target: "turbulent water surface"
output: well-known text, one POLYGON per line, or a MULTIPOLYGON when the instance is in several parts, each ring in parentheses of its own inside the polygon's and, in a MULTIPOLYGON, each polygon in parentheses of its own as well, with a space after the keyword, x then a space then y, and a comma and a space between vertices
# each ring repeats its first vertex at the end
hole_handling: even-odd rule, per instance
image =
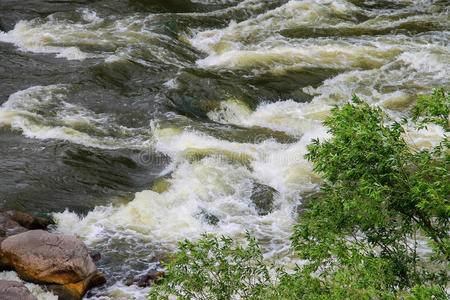
MULTIPOLYGON (((98 265, 108 278, 106 285, 93 291, 90 296, 98 299, 143 298, 147 290, 124 286, 124 281, 154 268, 149 259, 155 251, 170 251, 184 238, 195 239, 205 232, 229 235, 241 240, 247 230, 262 243, 268 259, 277 257, 280 262, 290 264, 289 237, 302 203, 320 187, 320 180, 303 157, 312 138, 327 138, 326 130, 321 124, 332 106, 344 103, 355 93, 371 104, 380 106, 395 118, 406 117, 418 94, 428 93, 437 87, 449 87, 450 54, 449 47, 449 1, 413 0, 380 1, 278 0, 101 0, 95 1, 1 0, 0 9, 0 208, 21 210, 35 214, 51 214, 58 222, 55 231, 77 235, 104 256, 98 265)), ((410 137, 416 146, 427 146, 438 142, 443 133, 433 127, 410 137)))

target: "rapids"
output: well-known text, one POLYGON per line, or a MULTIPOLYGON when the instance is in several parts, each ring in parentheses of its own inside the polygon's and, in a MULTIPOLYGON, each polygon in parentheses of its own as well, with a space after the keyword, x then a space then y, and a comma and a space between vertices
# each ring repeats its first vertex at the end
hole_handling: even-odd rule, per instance
MULTIPOLYGON (((155 252, 175 250, 177 241, 197 238, 205 232, 242 238, 247 230, 263 244, 266 258, 291 267, 296 261, 289 251, 289 237, 303 202, 320 188, 320 179, 304 156, 307 144, 314 138, 330 138, 321 123, 333 106, 345 103, 355 93, 372 105, 380 106, 395 119, 406 117, 417 96, 439 87, 449 88, 450 53, 449 49, 450 25, 448 1, 428 0, 363 1, 347 0, 186 0, 179 1, 113 0, 62 2, 37 0, 25 5, 23 1, 9 0, 0 2, 0 204, 2 209, 17 209, 36 214, 50 214, 58 221, 54 231, 76 235, 103 255, 99 267, 109 280, 104 287, 93 290, 92 299, 143 299, 148 290, 125 286, 124 281, 154 268, 149 259, 155 252), (273 194, 264 214, 253 198, 256 189, 262 187, 273 194)), ((438 128, 432 127, 410 135, 411 146, 420 148, 438 143, 444 134, 438 128)), ((37 290, 41 300, 54 297, 37 290)), ((3 277, 15 277, 9 273, 3 273, 3 277)))

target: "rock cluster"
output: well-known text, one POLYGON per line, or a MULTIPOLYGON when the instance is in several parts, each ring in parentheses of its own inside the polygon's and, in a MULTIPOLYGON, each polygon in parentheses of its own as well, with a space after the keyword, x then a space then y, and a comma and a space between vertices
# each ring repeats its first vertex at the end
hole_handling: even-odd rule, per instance
MULTIPOLYGON (((52 233, 42 230, 52 223, 50 220, 34 217, 20 212, 9 211, 0 213, 0 234, 5 237, 0 238, 0 270, 15 270, 23 280, 34 283, 44 285, 62 300, 74 300, 81 299, 88 289, 104 283, 105 279, 97 269, 86 246, 83 242, 72 236, 52 233)), ((0 281, 0 295, 13 295, 6 299, 36 299, 32 295, 25 292, 26 287, 17 282, 11 281, 0 281)))

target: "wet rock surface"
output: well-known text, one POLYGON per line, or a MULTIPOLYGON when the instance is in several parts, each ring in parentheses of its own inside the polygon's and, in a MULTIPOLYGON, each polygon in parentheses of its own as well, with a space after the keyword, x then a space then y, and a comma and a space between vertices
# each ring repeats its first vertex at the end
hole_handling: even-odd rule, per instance
POLYGON ((198 214, 199 218, 204 222, 211 225, 217 225, 220 221, 219 217, 211 213, 204 209, 201 209, 199 213, 198 214))
POLYGON ((84 243, 74 237, 66 235, 50 233, 42 230, 32 230, 8 237, 1 242, 0 247, 0 269, 12 269, 17 272, 21 278, 27 281, 39 284, 44 284, 62 299, 81 299, 85 292, 90 288, 101 284, 105 282, 103 275, 99 273, 84 243))
POLYGON ((251 199, 256 208, 257 213, 260 215, 267 215, 273 210, 274 206, 274 198, 278 193, 276 190, 269 186, 257 183, 254 183, 252 193, 251 199))
POLYGON ((23 283, 15 281, 5 280, 0 280, 0 299, 3 300, 37 300, 37 298, 33 295, 31 293, 28 289, 23 283))
POLYGON ((89 253, 90 256, 93 261, 96 262, 100 260, 101 258, 101 253, 97 251, 93 251, 89 253))
POLYGON ((4 212, 0 212, 0 237, 5 237, 13 235, 27 231, 28 229, 22 226, 17 222, 13 220, 4 212))
POLYGON ((161 282, 166 276, 165 272, 161 271, 157 271, 155 270, 146 274, 134 279, 129 279, 125 281, 125 285, 130 286, 134 284, 142 288, 151 286, 153 284, 157 284, 161 282))
POLYGON ((55 223, 52 220, 39 217, 32 216, 28 214, 22 212, 10 210, 8 211, 0 211, 0 237, 5 237, 10 236, 30 230, 37 229, 47 229, 48 226, 55 223))
POLYGON ((46 229, 50 225, 55 224, 53 220, 50 219, 33 216, 30 215, 19 211, 10 210, 5 212, 4 212, 10 219, 15 221, 18 223, 22 226, 30 230, 37 229, 46 229))

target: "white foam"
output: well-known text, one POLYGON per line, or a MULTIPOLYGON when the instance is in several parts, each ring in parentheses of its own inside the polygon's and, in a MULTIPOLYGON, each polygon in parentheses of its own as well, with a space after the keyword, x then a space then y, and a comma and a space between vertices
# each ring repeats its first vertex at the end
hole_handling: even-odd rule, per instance
POLYGON ((349 13, 354 10, 354 6, 345 1, 292 1, 292 0, 278 8, 274 9, 250 19, 239 23, 231 22, 227 28, 210 30, 199 33, 189 41, 196 47, 210 54, 214 52, 219 54, 225 51, 247 48, 261 43, 269 38, 270 42, 279 41, 279 37, 275 33, 280 30, 299 26, 303 24, 310 26, 316 24, 326 24, 330 25, 339 22, 339 18, 333 18, 333 12, 338 7, 337 11, 349 13))
POLYGON ((269 70, 273 73, 284 72, 290 70, 298 70, 309 67, 325 68, 346 69, 358 67, 376 67, 380 66, 389 59, 388 54, 396 51, 388 46, 381 50, 377 47, 372 45, 363 46, 357 43, 328 40, 321 44, 307 45, 312 43, 306 41, 300 45, 292 44, 288 46, 276 46, 270 49, 244 50, 231 50, 218 55, 212 55, 197 62, 200 67, 211 68, 209 67, 234 69, 251 68, 269 70))
POLYGON ((104 19, 98 16, 96 11, 91 10, 87 9, 82 9, 81 8, 82 18, 85 22, 94 23, 100 23, 105 20, 104 19))
POLYGON ((118 299, 122 300, 135 299, 146 299, 151 288, 144 288, 134 285, 126 286, 123 282, 119 281, 112 285, 107 287, 103 291, 99 292, 94 295, 89 297, 89 299, 96 300, 103 300, 118 299))
POLYGON ((7 125, 22 132, 26 137, 41 139, 58 139, 93 147, 108 149, 128 148, 133 149, 148 149, 152 142, 149 133, 149 129, 131 129, 115 124, 113 118, 105 114, 98 114, 83 107, 69 103, 67 97, 70 85, 51 85, 47 86, 34 86, 22 91, 17 92, 9 96, 8 100, 0 106, 0 125, 7 125))
MULTIPOLYGON (((169 189, 160 193, 148 190, 137 193, 133 201, 118 207, 97 207, 85 217, 80 219, 72 213, 66 212, 55 215, 60 231, 79 235, 89 243, 95 243, 108 236, 108 232, 123 235, 130 230, 143 239, 161 243, 172 249, 175 242, 187 238, 197 239, 204 232, 242 237, 243 228, 262 238, 278 242, 267 247, 272 250, 279 249, 273 253, 289 248, 288 237, 296 220, 295 208, 300 202, 302 194, 310 192, 318 188, 320 180, 311 170, 311 165, 302 157, 306 152, 306 144, 314 137, 327 135, 319 122, 309 122, 309 126, 294 124, 292 128, 302 137, 296 144, 281 144, 273 140, 257 140, 253 143, 241 143, 224 141, 196 131, 184 131, 179 129, 154 127, 155 149, 170 156, 173 161, 169 189), (255 182, 273 187, 279 192, 274 199, 274 210, 265 216, 260 216, 250 198, 255 182), (221 221, 216 225, 211 225, 202 218, 202 210, 216 216, 221 221), (284 241, 279 241, 282 236, 284 241)), ((261 111, 270 110, 270 105, 262 106, 261 111)), ((288 101, 285 105, 296 106, 294 102, 288 101)), ((258 118, 264 119, 255 112, 255 123, 258 118)), ((289 111, 280 109, 279 116, 289 111)), ((304 105, 298 104, 298 111, 304 105)), ((291 117, 295 120, 295 112, 291 117)))
POLYGON ((208 116, 210 119, 220 123, 240 125, 246 127, 253 127, 257 126, 271 128, 271 129, 285 132, 295 136, 300 136, 313 127, 320 127, 321 122, 328 114, 331 107, 325 103, 312 102, 310 103, 299 103, 291 100, 259 105, 254 112, 250 111, 244 103, 234 100, 222 102, 219 110, 209 112, 208 116))
POLYGON ((100 58, 108 62, 112 62, 122 59, 127 59, 144 64, 150 64, 142 58, 147 50, 151 53, 152 59, 156 58, 165 63, 180 66, 187 65, 172 54, 170 56, 166 45, 173 44, 173 40, 166 36, 153 31, 153 19, 158 15, 133 15, 121 19, 114 16, 102 18, 98 16, 96 11, 84 9, 74 12, 74 20, 68 20, 60 14, 52 14, 42 19, 25 20, 19 21, 11 31, 0 33, 0 41, 14 44, 22 50, 37 53, 54 53, 58 57, 74 60, 82 60, 90 58, 100 58))
POLYGON ((63 47, 57 46, 53 46, 50 44, 55 44, 62 39, 59 38, 67 35, 67 31, 61 32, 57 35, 53 32, 47 32, 33 21, 20 21, 15 25, 14 29, 6 33, 2 33, 0 36, 0 41, 14 44, 24 51, 27 51, 39 53, 56 53, 58 57, 64 57, 70 60, 83 60, 89 57, 96 57, 91 55, 82 51, 76 46, 63 47))
POLYGON ((378 30, 392 28, 413 22, 450 24, 444 13, 437 14, 435 6, 429 1, 402 3, 410 5, 402 9, 384 12, 382 9, 375 12, 359 8, 347 1, 290 1, 284 5, 239 23, 232 22, 225 28, 200 32, 190 39, 191 44, 209 55, 205 58, 197 61, 199 67, 211 69, 245 70, 255 74, 271 72, 277 74, 309 68, 330 68, 340 70, 377 70, 377 76, 383 76, 382 71, 394 62, 398 62, 396 68, 405 67, 409 69, 399 71, 407 76, 412 72, 419 72, 417 83, 423 92, 431 90, 427 79, 424 83, 420 77, 429 77, 431 72, 433 77, 432 87, 448 84, 446 73, 450 64, 448 49, 449 31, 421 34, 410 37, 399 34, 393 34, 374 37, 364 35, 352 37, 339 36, 335 37, 289 38, 279 33, 284 29, 307 30, 323 29, 348 30, 378 30), (358 22, 352 15, 359 14, 369 17, 368 21, 358 22), (422 12, 419 16, 416 11, 422 12))

